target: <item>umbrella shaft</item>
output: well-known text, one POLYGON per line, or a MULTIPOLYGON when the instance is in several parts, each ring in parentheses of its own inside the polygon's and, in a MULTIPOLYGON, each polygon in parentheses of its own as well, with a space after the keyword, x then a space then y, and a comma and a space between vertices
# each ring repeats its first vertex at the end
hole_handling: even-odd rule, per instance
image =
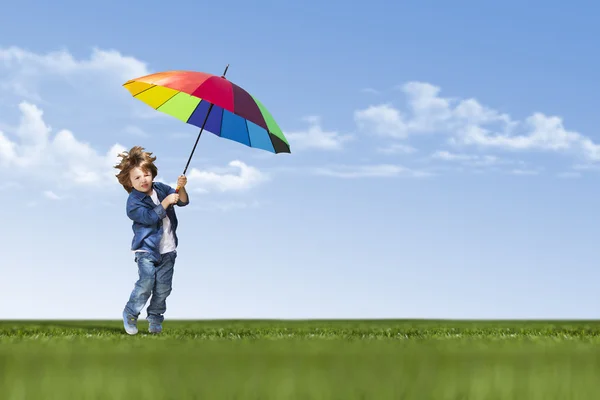
POLYGON ((207 112, 206 116, 204 120, 197 138, 190 155, 188 159, 187 163, 183 172, 183 175, 185 175, 193 155, 195 150, 208 118, 213 106, 213 103, 211 103, 207 112))

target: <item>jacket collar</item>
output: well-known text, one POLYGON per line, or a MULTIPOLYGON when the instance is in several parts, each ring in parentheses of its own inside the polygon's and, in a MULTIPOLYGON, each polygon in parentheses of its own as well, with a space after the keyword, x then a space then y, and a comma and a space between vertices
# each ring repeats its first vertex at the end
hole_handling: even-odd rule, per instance
MULTIPOLYGON (((132 188, 131 196, 132 196, 137 199, 141 200, 145 197, 150 197, 150 196, 143 192, 136 190, 138 189, 132 188)), ((156 182, 153 182, 152 186, 153 190, 157 190, 156 186, 156 182)))
MULTIPOLYGON (((136 199, 143 201, 145 197, 151 200, 149 195, 134 188, 132 188, 132 192, 129 195, 136 199)), ((157 184, 157 182, 153 182, 152 187, 160 201, 162 201, 161 196, 162 198, 164 194, 157 184)))

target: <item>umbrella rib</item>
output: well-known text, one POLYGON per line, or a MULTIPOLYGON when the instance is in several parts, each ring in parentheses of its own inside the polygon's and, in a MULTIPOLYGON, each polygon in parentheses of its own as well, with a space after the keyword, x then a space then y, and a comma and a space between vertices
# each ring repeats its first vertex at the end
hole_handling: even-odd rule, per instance
POLYGON ((219 136, 222 136, 223 130, 222 132, 223 121, 225 116, 225 112, 227 111, 224 107, 223 110, 221 114, 220 124, 219 129, 219 136))
POLYGON ((248 124, 248 120, 246 119, 244 119, 245 124, 248 137, 249 148, 250 147, 252 147, 252 143, 251 141, 249 129, 248 124))
MULTIPOLYGON (((141 91, 132 97, 137 97, 141 94, 149 90, 157 87, 161 87, 160 85, 152 84, 151 85, 151 86, 141 91)), ((177 95, 177 94, 181 93, 181 91, 177 91, 176 93, 171 96, 155 108, 156 109, 160 108, 162 106, 167 102, 177 95)))
POLYGON ((176 93, 171 96, 166 100, 162 103, 155 108, 157 109, 161 107, 176 96, 181 93, 182 93, 181 91, 177 91, 176 93))
POLYGON ((153 88, 157 86, 158 85, 152 84, 150 84, 151 86, 145 89, 144 89, 138 93, 133 96, 133 97, 137 97, 141 94, 148 90, 153 88))

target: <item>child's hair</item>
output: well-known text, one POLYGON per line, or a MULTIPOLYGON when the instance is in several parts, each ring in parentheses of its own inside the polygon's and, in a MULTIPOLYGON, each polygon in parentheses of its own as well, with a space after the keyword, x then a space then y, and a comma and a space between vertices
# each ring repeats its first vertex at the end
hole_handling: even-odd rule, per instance
POLYGON ((121 170, 116 176, 119 182, 129 194, 133 189, 130 178, 130 171, 139 166, 143 171, 152 173, 153 180, 157 176, 158 172, 157 168, 154 163, 156 156, 152 157, 153 153, 144 151, 144 148, 137 146, 133 146, 128 152, 126 151, 117 155, 122 158, 119 164, 115 165, 114 168, 121 170))

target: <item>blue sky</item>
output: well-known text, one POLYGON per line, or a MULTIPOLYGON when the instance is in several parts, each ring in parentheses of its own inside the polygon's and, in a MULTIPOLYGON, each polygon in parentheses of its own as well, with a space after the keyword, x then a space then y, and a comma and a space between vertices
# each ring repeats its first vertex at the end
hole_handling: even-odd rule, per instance
POLYGON ((347 2, 237 2, 199 4, 189 1, 122 6, 109 1, 93 6, 71 1, 33 6, 25 1, 4 5, 0 36, 0 207, 4 209, 0 290, 1 318, 118 318, 138 275, 130 250, 131 224, 124 213, 127 194, 117 183, 112 167, 119 151, 139 144, 158 155, 159 179, 173 184, 184 168, 198 130, 135 101, 121 85, 130 78, 161 70, 188 69, 220 74, 229 63, 227 77, 257 96, 269 109, 290 141, 292 153, 276 155, 203 134, 188 172, 191 205, 178 211, 180 247, 166 318, 592 318, 598 317, 598 172, 600 168, 596 77, 600 62, 594 48, 596 10, 562 2, 505 2, 493 5, 473 1, 396 3, 380 1, 351 5, 347 2))

